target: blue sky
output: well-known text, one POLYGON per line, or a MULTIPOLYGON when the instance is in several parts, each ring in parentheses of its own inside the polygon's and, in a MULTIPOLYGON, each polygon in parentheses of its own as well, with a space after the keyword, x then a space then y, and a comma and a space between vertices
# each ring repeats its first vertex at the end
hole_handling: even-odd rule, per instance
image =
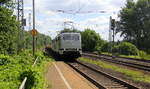
MULTIPOLYGON (((58 32, 64 28, 64 27, 63 23, 66 21, 73 21, 74 23, 74 27, 82 31, 86 28, 90 28, 94 30, 98 33, 100 34, 103 39, 108 40, 109 30, 109 17, 111 16, 116 19, 118 19, 117 17, 117 13, 118 15, 120 9, 125 5, 126 1, 127 0, 35 0, 36 10, 36 29, 41 33, 43 33, 52 37, 53 39, 57 34, 58 32), (85 12, 92 11, 96 13, 94 13, 70 14, 57 12, 57 10, 62 10, 72 13, 79 11, 80 12, 85 12), (98 13, 98 11, 106 11, 106 13, 98 13), (72 11, 69 11, 70 10, 72 11)), ((27 20, 28 21, 28 14, 31 13, 32 9, 32 0, 24 0, 25 8, 25 17, 27 20)), ((118 34, 116 37, 117 39, 115 40, 121 39, 118 34)), ((30 30, 28 28, 28 22, 27 23, 26 30, 30 30)))

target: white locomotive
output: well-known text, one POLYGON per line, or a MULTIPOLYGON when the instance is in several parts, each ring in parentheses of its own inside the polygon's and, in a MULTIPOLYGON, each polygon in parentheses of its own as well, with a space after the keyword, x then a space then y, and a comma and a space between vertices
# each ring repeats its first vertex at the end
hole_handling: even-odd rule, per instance
POLYGON ((66 33, 62 33, 57 36, 53 41, 52 39, 52 45, 51 46, 53 51, 60 55, 70 56, 77 57, 81 56, 82 51, 81 46, 81 37, 80 33, 68 32, 64 32, 66 33))

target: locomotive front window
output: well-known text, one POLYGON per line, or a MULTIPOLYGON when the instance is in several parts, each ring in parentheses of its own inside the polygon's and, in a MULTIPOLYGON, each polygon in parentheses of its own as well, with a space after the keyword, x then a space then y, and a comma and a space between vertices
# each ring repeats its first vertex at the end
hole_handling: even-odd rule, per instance
POLYGON ((72 38, 72 40, 79 40, 79 36, 77 35, 73 35, 72 38))
POLYGON ((63 36, 63 40, 77 40, 75 41, 79 40, 79 36, 78 35, 74 35, 66 34, 64 35, 63 36))
POLYGON ((71 35, 63 35, 63 40, 71 40, 71 35))

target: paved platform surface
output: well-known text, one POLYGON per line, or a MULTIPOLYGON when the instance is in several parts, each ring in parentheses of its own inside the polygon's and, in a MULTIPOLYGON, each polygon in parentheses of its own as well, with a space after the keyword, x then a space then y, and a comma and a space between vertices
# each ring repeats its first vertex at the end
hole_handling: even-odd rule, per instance
POLYGON ((69 66, 63 62, 54 62, 53 61, 52 66, 49 67, 48 72, 46 75, 47 81, 50 86, 51 84, 51 87, 47 89, 98 89, 98 88, 87 80, 82 76, 79 74, 69 66))

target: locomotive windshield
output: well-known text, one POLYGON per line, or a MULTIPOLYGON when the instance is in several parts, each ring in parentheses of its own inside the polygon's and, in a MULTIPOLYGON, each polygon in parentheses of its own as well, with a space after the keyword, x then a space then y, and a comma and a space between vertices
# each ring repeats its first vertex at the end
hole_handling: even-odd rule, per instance
POLYGON ((63 35, 63 40, 77 40, 75 41, 79 40, 79 35, 75 34, 71 35, 73 34, 67 34, 63 35))

